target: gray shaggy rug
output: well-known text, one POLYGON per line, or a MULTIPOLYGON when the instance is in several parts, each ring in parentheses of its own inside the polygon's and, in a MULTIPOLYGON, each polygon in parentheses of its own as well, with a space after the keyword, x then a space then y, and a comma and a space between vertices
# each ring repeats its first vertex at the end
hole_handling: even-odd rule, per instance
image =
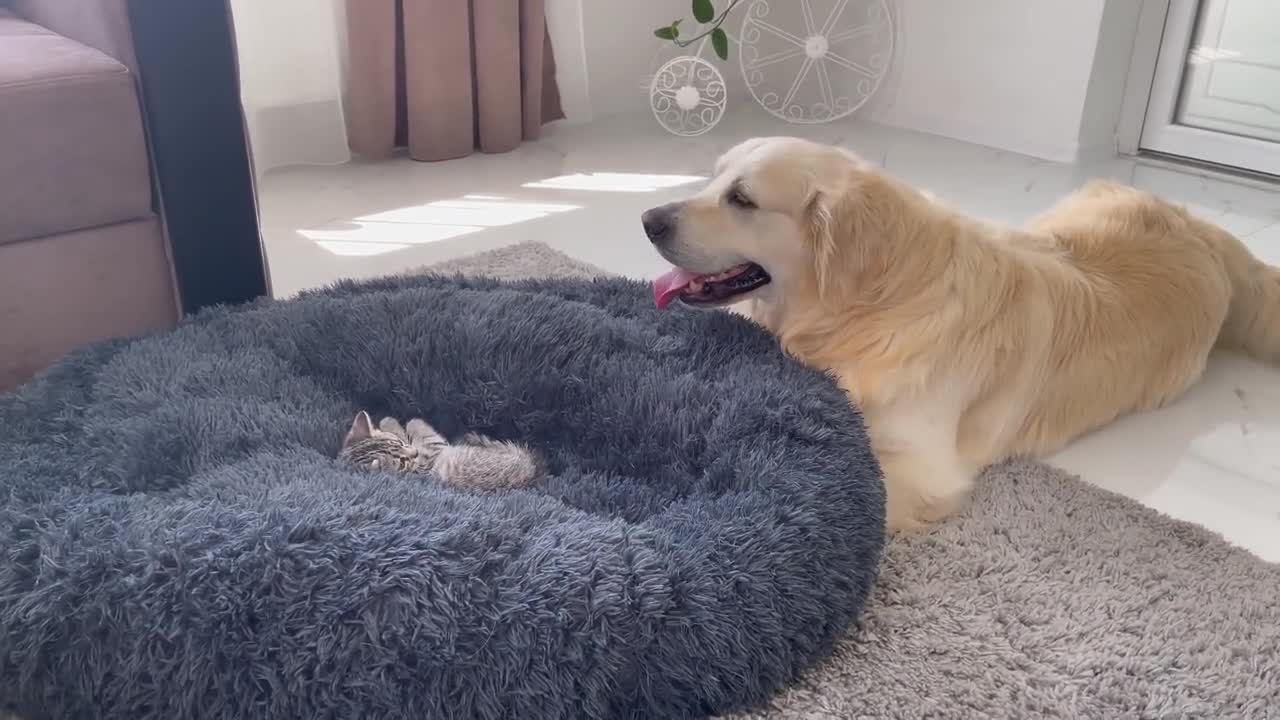
MULTIPOLYGON (((927 533, 891 537, 871 604, 831 658, 775 698, 768 710, 742 718, 950 718, 1280 718, 1280 566, 1265 563, 1197 526, 1179 522, 1043 464, 1019 461, 988 471, 968 511, 927 533)), ((471 263, 516 275, 600 273, 545 248, 520 245, 450 266, 465 271, 471 263)))
POLYGON ((500 281, 419 276, 344 285, 293 300, 204 313, 168 334, 100 345, 69 357, 0 404, 0 704, 26 718, 155 718, 691 718, 759 703, 828 653, 866 602, 883 546, 883 489, 859 419, 829 379, 785 357, 768 334, 729 314, 655 311, 647 284, 619 279, 500 281), (449 437, 472 431, 527 442, 545 454, 553 474, 529 489, 494 495, 459 493, 434 480, 357 471, 333 459, 358 408, 403 417, 422 415, 449 437))

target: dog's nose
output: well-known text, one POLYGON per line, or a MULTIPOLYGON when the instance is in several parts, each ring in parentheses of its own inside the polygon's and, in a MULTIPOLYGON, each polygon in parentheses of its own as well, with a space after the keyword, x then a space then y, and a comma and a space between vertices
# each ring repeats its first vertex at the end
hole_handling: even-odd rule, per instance
POLYGON ((666 239, 670 234, 674 226, 674 214, 671 205, 665 205, 644 211, 641 219, 644 230, 651 242, 658 243, 666 239))

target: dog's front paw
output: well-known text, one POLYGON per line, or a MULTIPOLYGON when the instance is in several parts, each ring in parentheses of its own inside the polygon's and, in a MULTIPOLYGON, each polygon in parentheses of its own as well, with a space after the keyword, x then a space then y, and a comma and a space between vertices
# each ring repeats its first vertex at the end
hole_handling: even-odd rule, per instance
POLYGON ((893 493, 890 493, 886 505, 886 528, 891 531, 904 530, 921 530, 926 529, 944 520, 959 509, 963 503, 963 497, 954 497, 929 503, 920 502, 912 503, 902 502, 900 497, 896 502, 893 493))
POLYGON ((886 492, 886 526, 891 530, 909 530, 926 528, 943 520, 963 506, 972 485, 972 475, 955 455, 935 452, 909 452, 881 452, 881 462, 886 492))

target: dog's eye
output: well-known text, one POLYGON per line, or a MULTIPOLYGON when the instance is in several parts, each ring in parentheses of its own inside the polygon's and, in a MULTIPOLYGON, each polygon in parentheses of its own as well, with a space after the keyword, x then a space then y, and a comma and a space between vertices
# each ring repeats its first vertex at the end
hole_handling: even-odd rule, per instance
POLYGON ((757 207, 755 203, 739 188, 734 188, 729 193, 727 197, 728 204, 745 209, 753 209, 757 207))

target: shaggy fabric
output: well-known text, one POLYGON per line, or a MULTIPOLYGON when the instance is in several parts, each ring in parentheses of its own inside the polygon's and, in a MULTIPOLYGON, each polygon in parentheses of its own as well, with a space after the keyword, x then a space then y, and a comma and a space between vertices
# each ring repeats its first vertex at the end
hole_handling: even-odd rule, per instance
MULTIPOLYGON (((1268 564, 1199 527, 1179 522, 1040 463, 1018 462, 993 468, 984 475, 969 509, 929 532, 894 535, 888 542, 879 580, 862 618, 831 657, 773 700, 768 710, 734 717, 744 720, 887 718, 997 719, 1002 718, 1280 718, 1280 566, 1268 564)), ((450 264, 453 271, 479 269, 516 277, 537 274, 592 275, 601 272, 538 245, 514 246, 450 264)))
POLYGON ((828 660, 774 700, 768 711, 739 716, 739 720, 810 718, 951 718, 983 720, 1003 718, 1278 718, 1280 708, 1280 565, 1268 564, 1202 528, 1172 519, 1040 463, 1017 462, 989 469, 967 511, 927 533, 894 535, 887 545, 881 575, 863 618, 828 660))
POLYGON ((68 358, 0 405, 0 699, 25 720, 48 718, 676 718, 724 711, 762 700, 827 653, 865 604, 882 547, 883 491, 858 418, 830 380, 784 357, 768 335, 729 314, 654 311, 647 285, 623 280, 528 281, 419 277, 347 285, 292 301, 205 313, 168 335, 101 345, 68 358), (460 494, 428 479, 363 473, 332 459, 357 408, 404 417, 420 414, 450 437, 468 430, 527 441, 545 454, 555 475, 532 489, 499 495, 460 494))
MULTIPOLYGON (((927 533, 892 536, 873 596, 856 629, 841 642, 833 656, 774 699, 769 710, 739 717, 746 719, 955 718, 1280 718, 1280 566, 1265 563, 1202 528, 1172 519, 1043 464, 1020 461, 989 470, 968 510, 927 533)), ((526 276, 544 273, 585 275, 601 273, 541 246, 524 244, 453 263, 449 269, 526 276)))

